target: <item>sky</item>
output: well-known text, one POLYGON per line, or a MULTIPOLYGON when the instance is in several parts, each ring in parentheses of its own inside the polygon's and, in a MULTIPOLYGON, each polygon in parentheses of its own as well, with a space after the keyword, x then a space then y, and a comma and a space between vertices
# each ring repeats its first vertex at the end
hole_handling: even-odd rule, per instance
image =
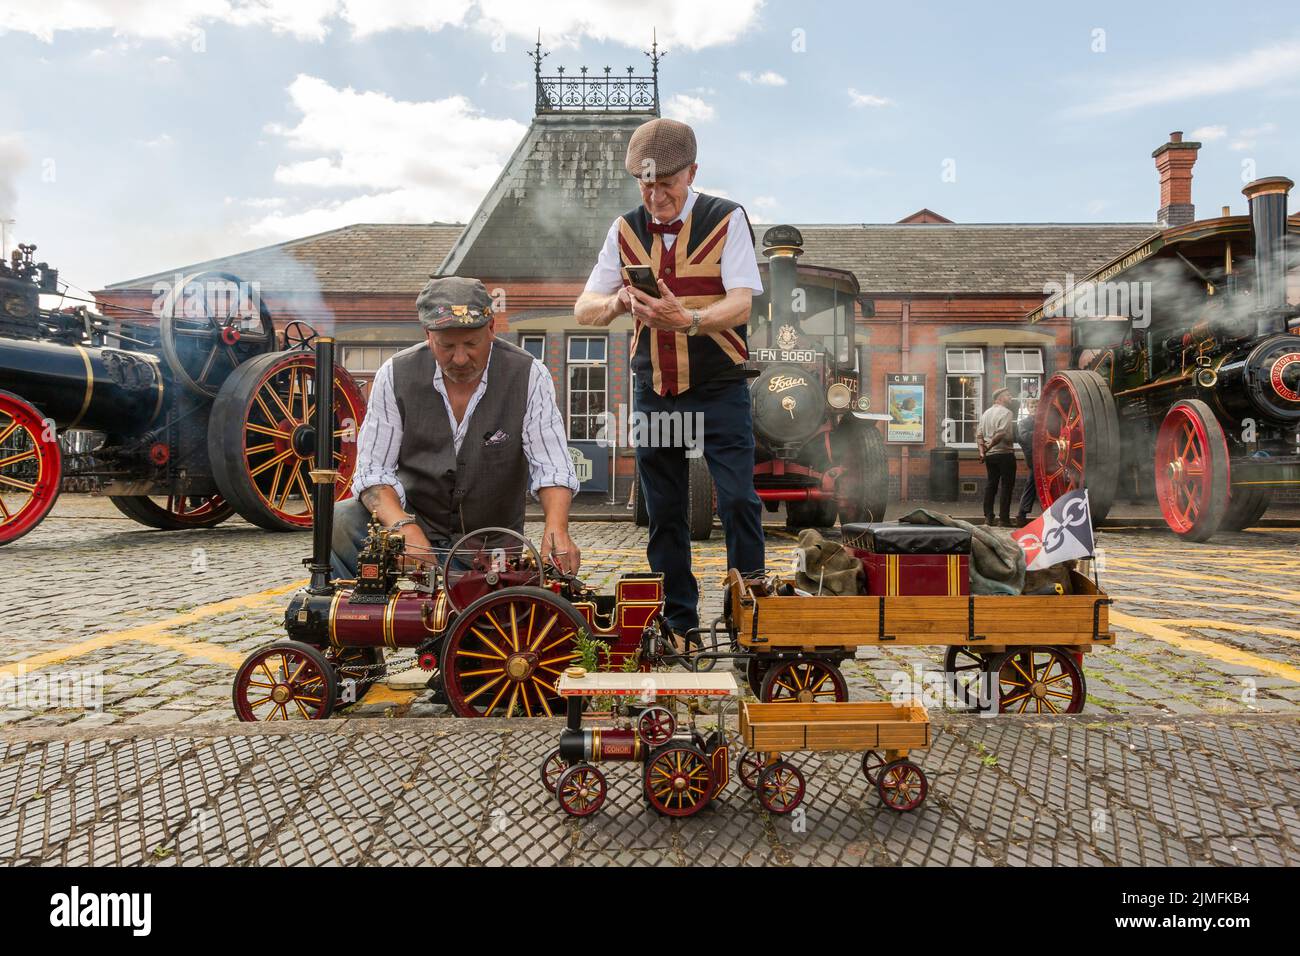
POLYGON ((1244 213, 1243 182, 1259 176, 1300 174, 1300 26, 1293 3, 865 3, 774 0, 621 0, 603 3, 549 0, 0 0, 0 55, 7 93, 0 101, 0 213, 8 245, 31 241, 65 279, 82 290, 357 222, 466 221, 501 169, 533 115, 532 44, 541 29, 545 70, 636 66, 643 73, 653 30, 665 52, 659 75, 664 114, 691 122, 700 141, 698 187, 742 201, 756 222, 892 222, 926 206, 958 222, 1150 222, 1159 194, 1151 152, 1175 129, 1203 143, 1195 171, 1194 198, 1203 217, 1227 204, 1244 213))

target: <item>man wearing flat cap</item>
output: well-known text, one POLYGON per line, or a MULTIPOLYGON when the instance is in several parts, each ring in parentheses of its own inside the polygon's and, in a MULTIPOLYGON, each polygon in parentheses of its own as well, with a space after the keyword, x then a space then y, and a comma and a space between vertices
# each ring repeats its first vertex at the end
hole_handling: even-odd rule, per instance
MULTIPOLYGON (((762 291, 751 228, 743 208, 730 200, 698 193, 691 188, 697 171, 695 136, 689 125, 662 117, 641 125, 630 138, 624 168, 639 181, 642 205, 614 220, 574 314, 580 324, 604 326, 626 312, 635 318, 630 360, 635 374, 635 410, 648 415, 697 416, 703 427, 702 449, 717 491, 717 510, 725 532, 728 566, 750 575, 764 570, 762 506, 753 486, 754 444, 749 394, 743 367, 748 355, 745 329, 753 295, 762 291), (648 265, 657 279, 658 298, 631 286, 622 269, 648 265)), ((635 451, 649 519, 648 559, 652 569, 665 575, 665 616, 677 636, 698 626, 698 585, 692 573, 688 523, 688 463, 685 448, 647 447, 644 442, 635 451)))
POLYGON ((569 505, 578 486, 550 373, 526 351, 495 338, 490 297, 480 280, 448 276, 429 280, 415 303, 426 341, 397 353, 380 367, 371 386, 368 409, 357 438, 357 460, 352 486, 356 497, 335 505, 332 565, 338 577, 355 577, 356 557, 372 515, 385 527, 400 531, 415 555, 420 549, 446 548, 463 534, 491 525, 523 532, 526 496, 530 492, 540 499, 545 516, 541 555, 571 574, 578 569, 580 555, 568 532, 569 505))

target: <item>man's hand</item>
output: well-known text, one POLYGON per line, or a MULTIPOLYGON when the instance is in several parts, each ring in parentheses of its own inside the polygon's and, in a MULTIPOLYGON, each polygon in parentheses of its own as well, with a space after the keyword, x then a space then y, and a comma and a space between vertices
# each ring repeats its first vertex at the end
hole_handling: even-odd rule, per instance
POLYGON ((658 298, 651 297, 635 287, 625 287, 632 297, 632 312, 634 317, 649 327, 665 331, 683 332, 691 326, 690 314, 662 280, 657 283, 662 297, 658 298))
POLYGON ((544 565, 549 562, 560 568, 566 574, 576 574, 580 566, 580 550, 568 533, 567 528, 555 527, 547 527, 543 533, 541 558, 544 565))
POLYGON ((405 540, 408 549, 403 556, 405 560, 404 567, 421 569, 438 563, 436 557, 432 552, 431 543, 422 529, 418 524, 412 523, 401 528, 399 532, 405 540))

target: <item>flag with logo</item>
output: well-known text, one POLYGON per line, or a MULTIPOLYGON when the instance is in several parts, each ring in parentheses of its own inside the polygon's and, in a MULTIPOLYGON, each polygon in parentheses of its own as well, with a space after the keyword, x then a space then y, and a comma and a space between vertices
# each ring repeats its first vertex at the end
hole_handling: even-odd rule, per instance
POLYGON ((1024 550, 1027 571, 1040 570, 1068 560, 1092 556, 1095 548, 1087 490, 1083 489, 1070 492, 1059 498, 1038 518, 1021 529, 1011 532, 1012 537, 1024 550))

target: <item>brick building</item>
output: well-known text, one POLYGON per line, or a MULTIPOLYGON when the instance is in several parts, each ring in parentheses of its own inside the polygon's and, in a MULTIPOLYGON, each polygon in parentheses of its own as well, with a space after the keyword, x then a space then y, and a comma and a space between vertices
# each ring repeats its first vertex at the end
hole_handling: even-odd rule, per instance
MULTIPOLYGON (((571 439, 580 445, 594 436, 598 414, 628 402, 630 319, 624 316, 608 328, 579 327, 571 314, 611 220, 639 203, 638 190, 622 168, 627 136, 659 110, 657 58, 650 76, 541 75, 539 52, 535 74, 536 112, 529 129, 469 223, 360 224, 113 284, 96 294, 110 316, 114 306, 149 308, 155 283, 202 270, 222 270, 259 283, 263 298, 281 323, 297 318, 335 333, 346 366, 366 380, 390 354, 420 339, 413 299, 430 274, 478 276, 499 299, 497 331, 545 360, 552 373, 571 439)), ((961 224, 925 208, 897 223, 803 224, 804 265, 848 270, 861 288, 854 305, 860 381, 876 410, 888 409, 886 375, 924 376, 924 421, 920 443, 889 444, 891 495, 914 499, 928 496, 929 449, 946 445, 958 448, 963 496, 978 494, 984 477, 973 448, 974 423, 994 389, 1004 384, 1031 399, 1044 379, 1068 360, 1069 327, 1064 319, 1029 325, 1025 315, 1043 302, 1047 285, 1086 275, 1169 225, 1193 219, 1190 185, 1197 145, 1175 136, 1155 153, 1162 202, 1156 222, 1095 224, 961 224)), ((632 463, 624 452, 614 464, 618 497, 626 498, 632 463)))

